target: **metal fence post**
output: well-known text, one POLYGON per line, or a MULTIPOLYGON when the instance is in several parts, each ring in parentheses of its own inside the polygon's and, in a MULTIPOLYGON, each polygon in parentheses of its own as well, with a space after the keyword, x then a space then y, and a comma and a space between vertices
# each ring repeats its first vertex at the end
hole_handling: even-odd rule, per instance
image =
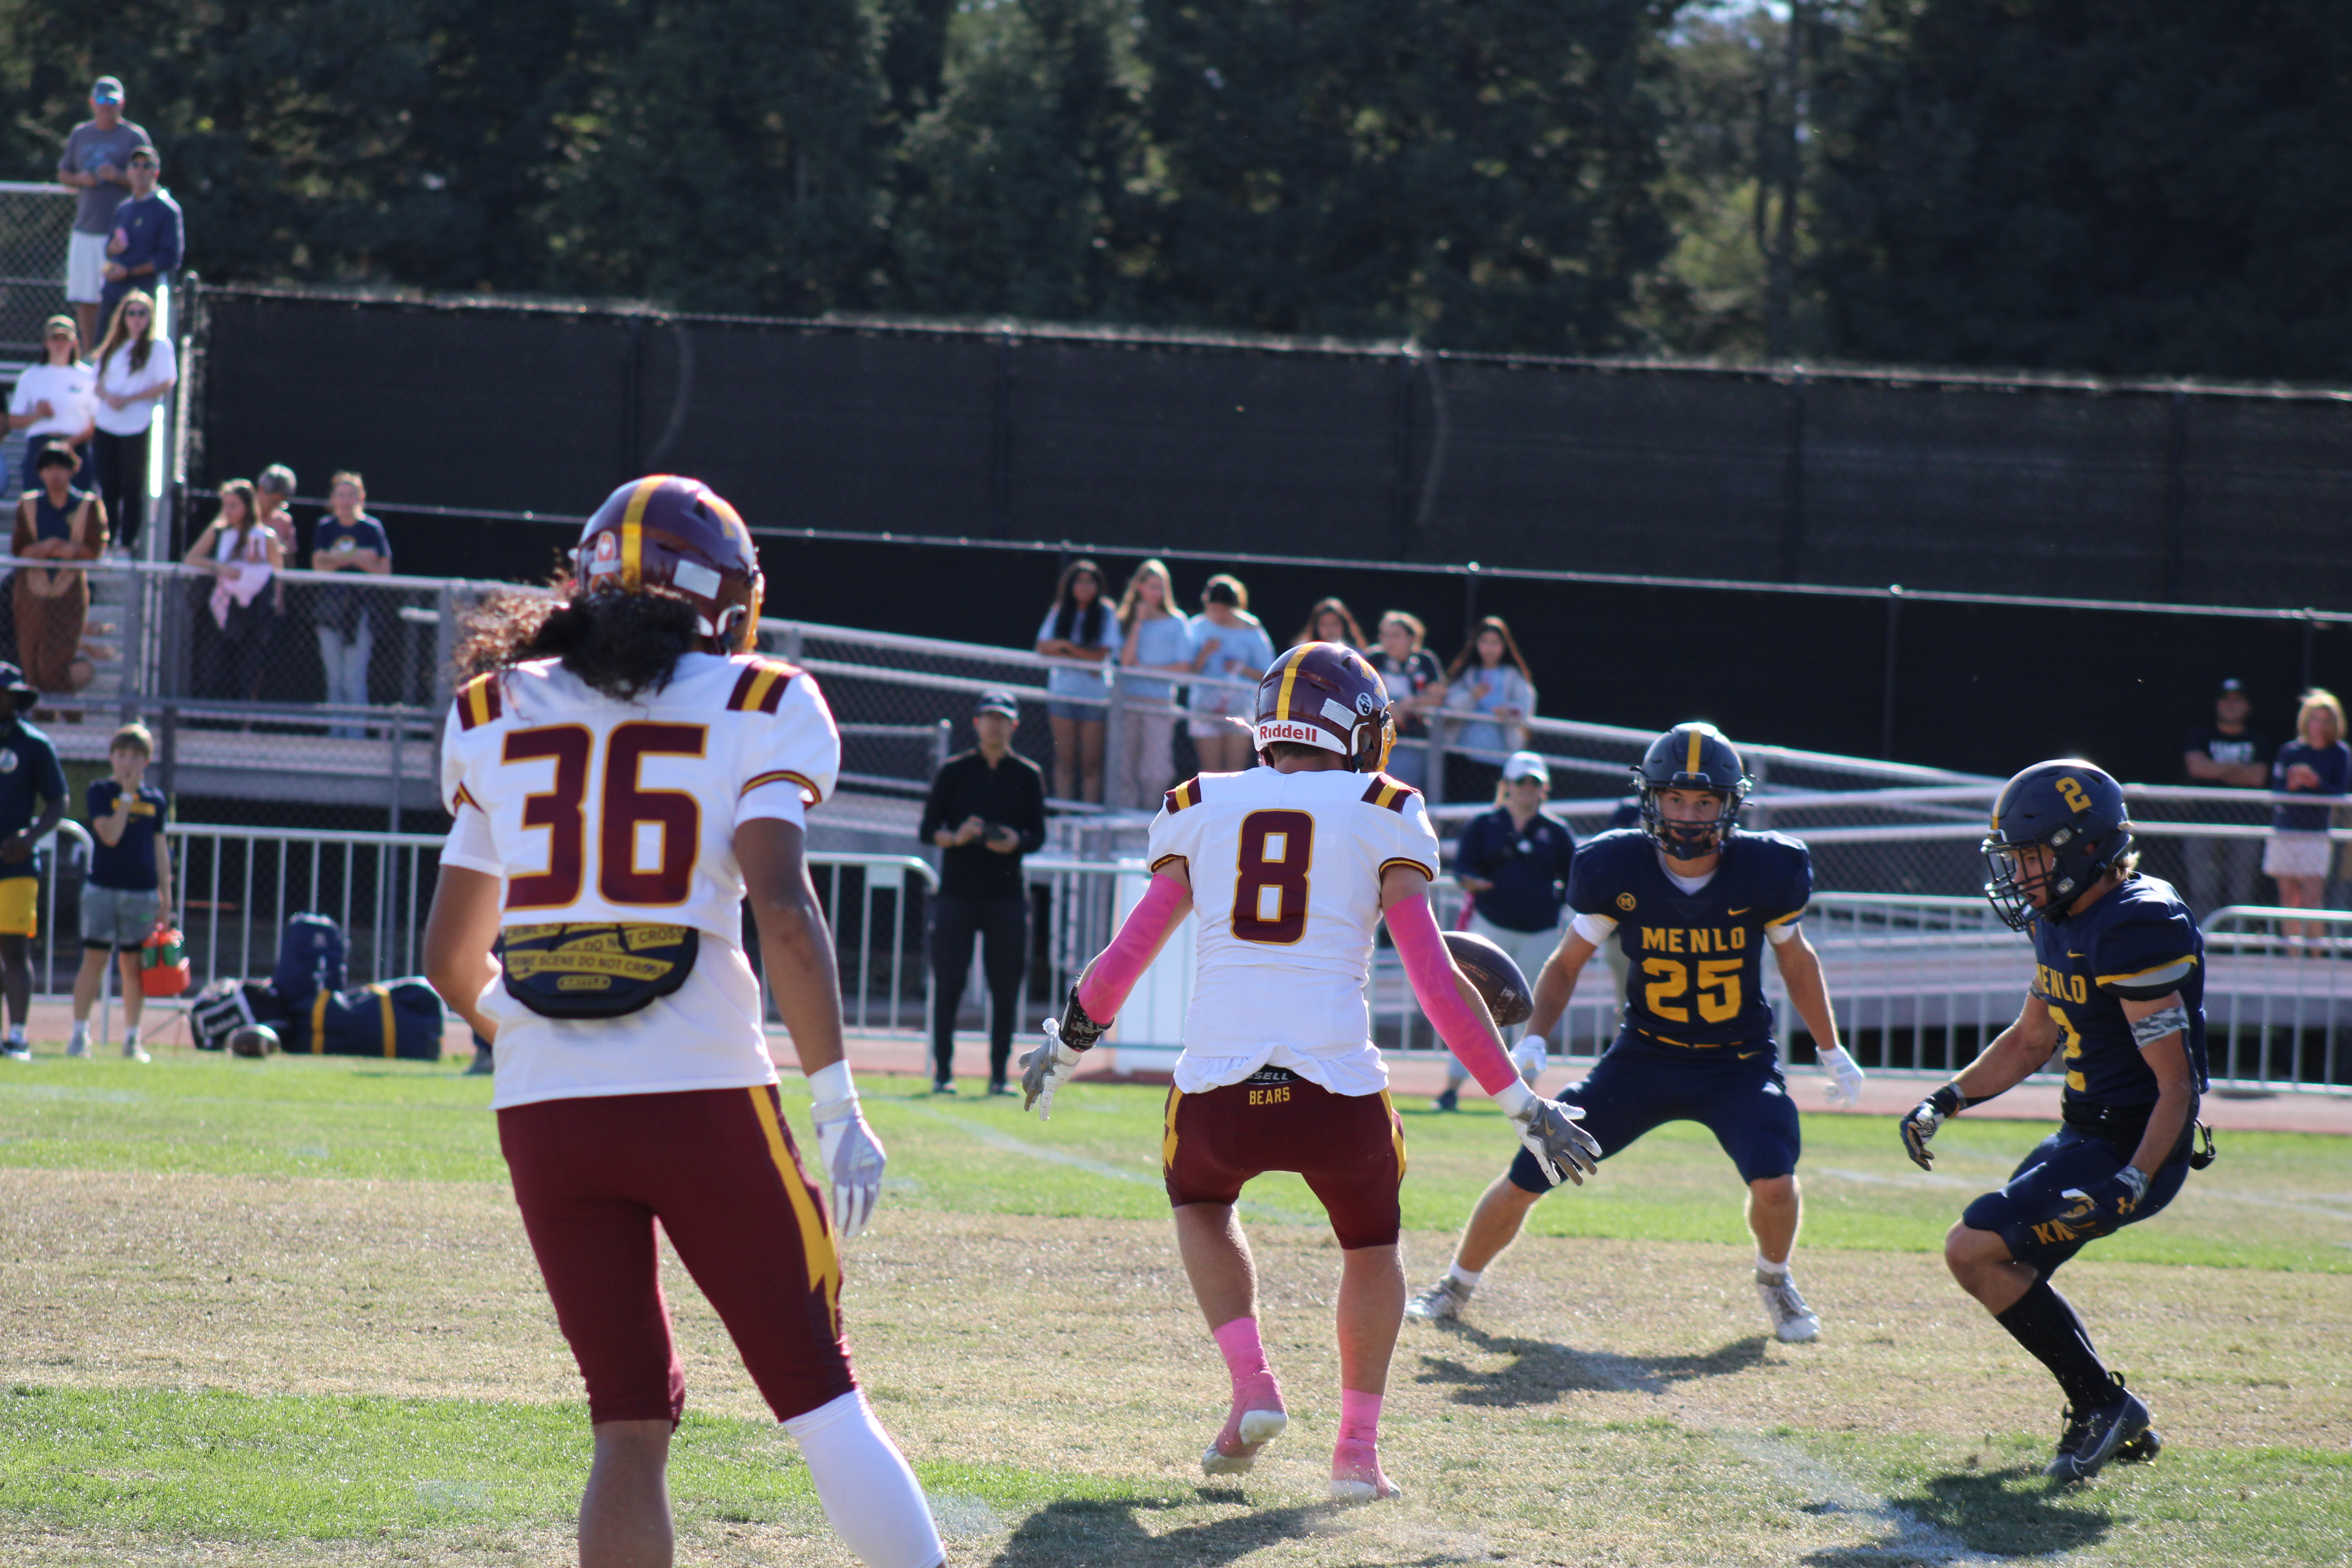
POLYGON ((1132 720, 1127 711, 1128 699, 1125 689, 1125 672, 1114 664, 1108 671, 1110 678, 1107 687, 1109 701, 1106 715, 1103 802, 1115 809, 1139 804, 1113 799, 1126 731, 1132 720))

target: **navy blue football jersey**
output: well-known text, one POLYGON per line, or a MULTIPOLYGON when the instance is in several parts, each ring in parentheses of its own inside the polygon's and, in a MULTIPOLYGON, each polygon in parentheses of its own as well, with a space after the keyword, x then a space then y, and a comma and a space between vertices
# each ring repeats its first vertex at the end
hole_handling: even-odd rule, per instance
POLYGON ((1667 876, 1656 844, 1640 828, 1605 833, 1580 847, 1570 866, 1568 905, 1577 912, 1617 921, 1615 936, 1629 962, 1622 1022, 1636 1037, 1668 1047, 1710 1047, 1770 1041, 1774 1014, 1762 994, 1760 963, 1769 942, 1767 929, 1799 919, 1811 898, 1811 856, 1803 844, 1777 833, 1733 831, 1710 880, 1696 893, 1685 893, 1667 876))
POLYGON ((2207 1088, 2203 942, 2194 917, 2168 881, 2137 873, 2086 909, 2057 922, 2038 919, 2031 928, 2038 968, 2031 994, 2044 1000, 2064 1044, 2065 1099, 2095 1106, 2146 1107, 2158 1099, 2158 1081, 2143 1058, 2122 1009, 2122 998, 2151 1000, 2178 990, 2188 1017, 2186 1043, 2198 1092, 2207 1088))

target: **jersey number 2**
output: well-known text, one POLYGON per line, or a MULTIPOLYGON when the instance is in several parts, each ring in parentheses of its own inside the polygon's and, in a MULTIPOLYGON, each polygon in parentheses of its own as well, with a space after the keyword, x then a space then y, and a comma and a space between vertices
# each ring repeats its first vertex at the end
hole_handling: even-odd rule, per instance
POLYGON ((1305 935, 1315 822, 1311 814, 1298 810, 1269 809, 1250 813, 1241 823, 1237 874, 1231 921, 1234 936, 1244 941, 1271 944, 1293 944, 1305 935))
MULTIPOLYGON (((617 726, 608 739, 599 828, 598 894, 610 904, 674 907, 688 899, 698 849, 700 806, 693 795, 684 790, 645 790, 638 785, 642 762, 647 755, 702 756, 708 732, 702 725, 633 721, 617 726), (639 869, 636 854, 640 826, 655 826, 660 846, 654 869, 639 869)), ((579 900, 584 883, 586 826, 584 807, 593 738, 584 726, 566 725, 514 731, 506 736, 501 760, 506 763, 551 759, 555 764, 552 787, 525 798, 522 825, 549 834, 547 870, 509 878, 508 910, 562 909, 579 900)))

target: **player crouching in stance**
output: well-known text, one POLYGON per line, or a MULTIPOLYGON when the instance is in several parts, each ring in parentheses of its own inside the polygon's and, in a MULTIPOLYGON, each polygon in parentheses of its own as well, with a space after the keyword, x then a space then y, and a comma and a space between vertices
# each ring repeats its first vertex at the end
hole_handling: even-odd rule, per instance
POLYGON ((1056 1087, 1112 1022, 1134 984, 1188 912, 1199 913, 1196 980, 1165 1115, 1163 1172, 1186 1271, 1233 1379, 1230 1416, 1202 1461, 1210 1475, 1241 1474, 1288 1421, 1280 1390, 1259 1342, 1254 1260, 1233 1209, 1245 1183, 1267 1170, 1299 1173, 1325 1208, 1344 1254, 1337 1311, 1342 1395, 1329 1486, 1337 1501, 1366 1501, 1400 1495, 1380 1467, 1377 1423, 1405 1296, 1398 1244, 1405 1147, 1365 1001, 1376 924, 1384 917, 1416 997, 1444 1038, 1517 1127, 1533 1167, 1551 1182, 1593 1170, 1598 1149, 1565 1111, 1521 1084, 1484 1001, 1451 960, 1427 900, 1440 849, 1419 793, 1380 772, 1395 732, 1383 684, 1362 657, 1337 644, 1311 643, 1292 650, 1265 676, 1256 699, 1256 742, 1265 768, 1191 779, 1169 793, 1149 835, 1153 882, 1107 949, 1087 967, 1043 1047, 1023 1057, 1024 1094, 1046 1116, 1056 1087))
POLYGON ((443 741, 445 799, 454 817, 426 933, 427 969, 437 990, 496 1048, 493 1108, 529 1238, 586 1384, 595 1447, 578 1531, 583 1568, 672 1562, 666 1458, 686 1392, 658 1276, 656 1222, 722 1320, 764 1398, 801 1448, 834 1529, 870 1568, 934 1568, 944 1556, 919 1484, 858 1390, 841 1331, 836 1236, 781 1116, 759 985, 741 946, 741 906, 749 896, 768 980, 814 1095, 814 1120, 844 1237, 858 1233, 878 1194, 885 1155, 864 1124, 843 1052, 834 951, 803 857, 805 811, 833 787, 841 754, 834 721, 809 676, 751 652, 762 581, 748 531, 730 506, 697 481, 656 475, 616 490, 583 530, 568 603, 501 601, 474 626, 464 662, 484 672, 460 689, 443 741))
POLYGON ((2121 786, 2090 763, 2060 759, 2020 772, 2000 793, 1984 847, 1992 878, 1984 889, 2006 923, 2032 935, 2036 973, 2020 1017, 1951 1081, 1901 1121, 1905 1148, 1924 1170, 1933 1160, 1927 1144, 1943 1121, 2015 1087, 2064 1046, 2063 1127, 2029 1153, 2002 1190, 1976 1198, 1947 1236, 1945 1258, 1956 1279, 2058 1381, 2068 1401, 2061 1438, 2045 1475, 2065 1481, 2089 1479, 2107 1462, 2152 1459, 2162 1446, 2146 1405, 2103 1365, 2078 1315, 2050 1285, 2050 1276, 2086 1243, 2159 1213, 2211 1153, 2192 1154, 2196 1111, 2205 1083, 2202 938, 2191 912, 2167 882, 2137 872, 2121 786))
MULTIPOLYGON (((1586 1112, 1586 1127, 1612 1155, 1666 1121, 1695 1120, 1714 1133, 1749 1189, 1748 1223, 1758 1243, 1755 1284, 1776 1338, 1791 1343, 1816 1338, 1820 1321, 1798 1291, 1789 1267, 1801 1211, 1794 1173, 1801 1150, 1800 1121, 1779 1066, 1772 1011, 1762 996, 1760 954, 1769 945, 1791 1002, 1816 1040, 1832 1104, 1852 1102, 1864 1074, 1842 1050, 1818 956, 1798 928, 1812 890, 1809 850, 1779 834, 1738 830, 1737 815, 1751 784, 1731 744, 1710 724, 1685 721, 1653 741, 1633 774, 1643 826, 1603 834, 1580 847, 1570 867, 1568 903, 1575 920, 1538 976, 1528 1037, 1548 1036, 1567 1006, 1584 965, 1613 934, 1629 962, 1621 1033, 1588 1078, 1559 1097, 1586 1112)), ((1523 1158, 1481 1196, 1446 1275, 1408 1305, 1409 1315, 1432 1321, 1455 1318, 1495 1258, 1511 1243, 1546 1185, 1523 1158)))

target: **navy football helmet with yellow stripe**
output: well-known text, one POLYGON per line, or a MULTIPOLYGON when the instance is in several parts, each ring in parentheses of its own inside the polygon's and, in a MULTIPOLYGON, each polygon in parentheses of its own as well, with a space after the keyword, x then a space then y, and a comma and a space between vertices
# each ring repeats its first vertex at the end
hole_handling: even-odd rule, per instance
POLYGON ((1278 658, 1262 679, 1256 700, 1255 746, 1260 752, 1277 742, 1302 743, 1339 753, 1359 773, 1377 773, 1384 767, 1396 731, 1381 677, 1360 653, 1339 643, 1311 642, 1298 646, 1278 658))
POLYGON ((584 525, 574 552, 575 591, 586 596, 609 592, 660 595, 685 600, 697 611, 698 628, 720 654, 749 652, 753 647, 764 584, 749 530, 732 506, 698 479, 656 474, 631 482, 614 491, 584 525))
POLYGON ((1650 743, 1640 763, 1632 770, 1631 785, 1639 796, 1642 824, 1650 837, 1674 859, 1696 860, 1718 850, 1736 824, 1738 812, 1753 785, 1736 750, 1713 724, 1693 721, 1677 724, 1650 743), (1658 796, 1667 790, 1691 790, 1715 794, 1722 803, 1716 818, 1705 823, 1671 821, 1663 814, 1658 796))
POLYGON ((1990 834, 1980 844, 1990 875, 1983 890, 2007 925, 2022 932, 2038 918, 2053 922, 2064 921, 2074 900, 2114 867, 2134 847, 2124 793, 2119 783, 2099 767, 2080 759, 2059 759, 2036 764, 2015 774, 1996 796, 1990 834), (2047 857, 2024 858, 2020 851, 2037 846, 2050 851, 2047 857))

